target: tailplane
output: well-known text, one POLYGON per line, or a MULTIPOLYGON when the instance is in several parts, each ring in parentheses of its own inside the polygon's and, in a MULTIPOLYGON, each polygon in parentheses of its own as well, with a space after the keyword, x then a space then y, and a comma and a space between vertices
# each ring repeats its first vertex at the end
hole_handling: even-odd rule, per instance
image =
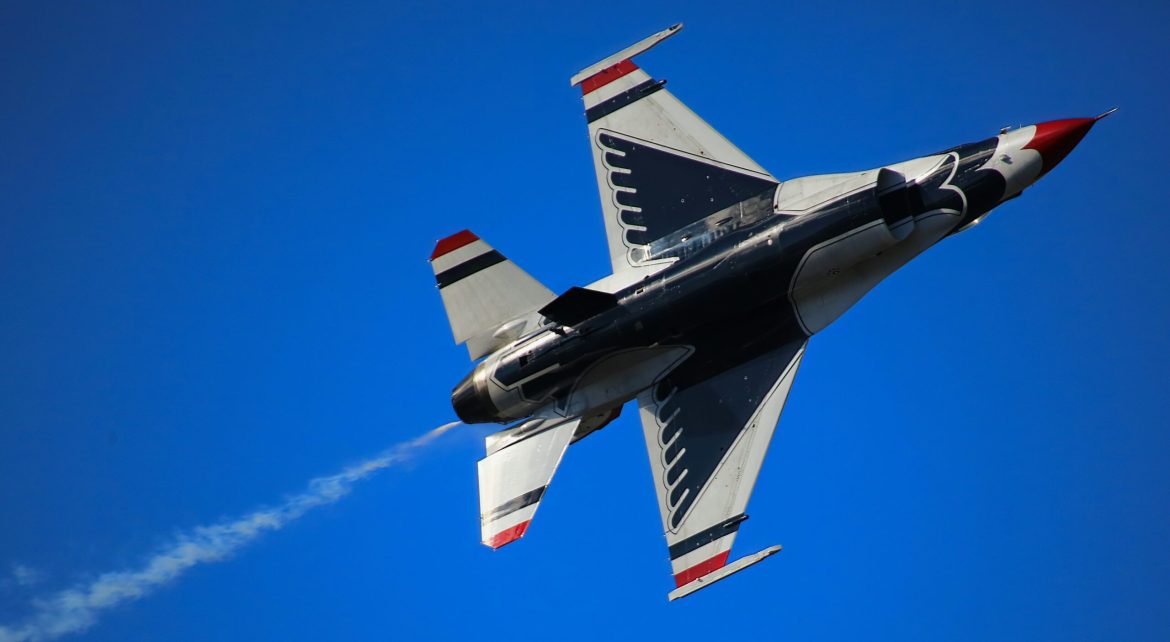
POLYGON ((430 260, 456 343, 466 343, 471 359, 478 359, 515 339, 539 320, 538 310, 556 298, 552 292, 470 231, 465 230, 437 242, 430 260))
POLYGON ((487 456, 478 462, 478 469, 482 543, 494 549, 517 540, 525 534, 560 462, 582 420, 578 417, 566 420, 532 420, 488 437, 486 442, 487 456))

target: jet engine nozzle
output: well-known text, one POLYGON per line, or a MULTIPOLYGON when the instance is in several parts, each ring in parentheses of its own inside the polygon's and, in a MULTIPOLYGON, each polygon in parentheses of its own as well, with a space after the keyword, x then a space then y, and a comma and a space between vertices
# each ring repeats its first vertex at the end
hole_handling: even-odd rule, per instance
POLYGON ((452 406, 457 416, 464 424, 490 423, 500 421, 499 411, 493 402, 487 389, 479 368, 470 373, 455 386, 452 393, 452 406))

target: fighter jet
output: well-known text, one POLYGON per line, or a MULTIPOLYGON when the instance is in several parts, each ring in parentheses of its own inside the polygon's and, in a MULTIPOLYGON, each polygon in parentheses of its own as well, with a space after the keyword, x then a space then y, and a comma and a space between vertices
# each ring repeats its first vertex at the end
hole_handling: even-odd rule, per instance
POLYGON ((636 400, 676 587, 668 599, 685 596, 780 551, 779 545, 727 563, 766 452, 810 338, 833 322, 883 279, 944 238, 974 227, 996 206, 1016 197, 1060 162, 1102 116, 1051 121, 1001 132, 991 138, 875 169, 779 181, 699 117, 632 59, 681 30, 679 23, 580 71, 570 82, 581 89, 613 273, 585 287, 574 287, 558 296, 467 229, 437 242, 430 260, 456 343, 465 344, 476 365, 452 392, 452 405, 463 422, 511 424, 486 438, 486 457, 477 463, 482 543, 496 549, 524 536, 568 446, 614 421, 628 401, 636 400))

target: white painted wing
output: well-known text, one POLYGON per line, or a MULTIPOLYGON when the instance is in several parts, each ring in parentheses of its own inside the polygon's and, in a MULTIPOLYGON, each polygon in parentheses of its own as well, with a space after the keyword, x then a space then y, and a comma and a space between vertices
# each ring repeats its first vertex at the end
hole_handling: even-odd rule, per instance
POLYGON ((671 260, 655 260, 649 249, 649 243, 708 215, 760 193, 777 183, 772 176, 664 88, 665 81, 654 80, 631 59, 680 30, 681 23, 652 36, 574 75, 572 84, 581 86, 614 275, 626 275, 613 285, 620 288, 662 268, 671 260))
MULTIPOLYGON (((681 390, 672 381, 673 374, 638 397, 640 414, 677 590, 670 599, 691 593, 696 587, 729 574, 720 570, 726 566, 734 537, 746 515, 746 506, 805 349, 806 342, 799 341, 760 356, 681 390)), ((735 565, 726 571, 737 570, 766 556, 760 554, 755 560, 735 565)))
POLYGON ((518 539, 524 535, 581 419, 572 419, 559 422, 533 420, 514 428, 489 436, 486 442, 488 456, 478 462, 481 526, 481 542, 495 549, 518 539))

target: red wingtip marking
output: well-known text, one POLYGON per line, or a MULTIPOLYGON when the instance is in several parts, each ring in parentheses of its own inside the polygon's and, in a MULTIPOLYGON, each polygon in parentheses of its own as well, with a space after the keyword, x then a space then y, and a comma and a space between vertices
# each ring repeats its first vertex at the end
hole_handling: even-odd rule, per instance
POLYGON ((582 95, 586 95, 638 69, 637 65, 628 59, 619 62, 612 66, 605 69, 586 79, 581 83, 582 95))
POLYGON ((675 575, 676 587, 681 587, 718 569, 723 567, 726 563, 730 551, 728 550, 675 575))
POLYGON ((473 242, 479 240, 477 236, 468 230, 464 230, 438 241, 429 260, 433 260, 448 253, 473 242))
POLYGON ((489 539, 487 543, 492 549, 497 549, 508 543, 515 541, 523 536, 530 522, 531 521, 525 521, 498 533, 489 539))

